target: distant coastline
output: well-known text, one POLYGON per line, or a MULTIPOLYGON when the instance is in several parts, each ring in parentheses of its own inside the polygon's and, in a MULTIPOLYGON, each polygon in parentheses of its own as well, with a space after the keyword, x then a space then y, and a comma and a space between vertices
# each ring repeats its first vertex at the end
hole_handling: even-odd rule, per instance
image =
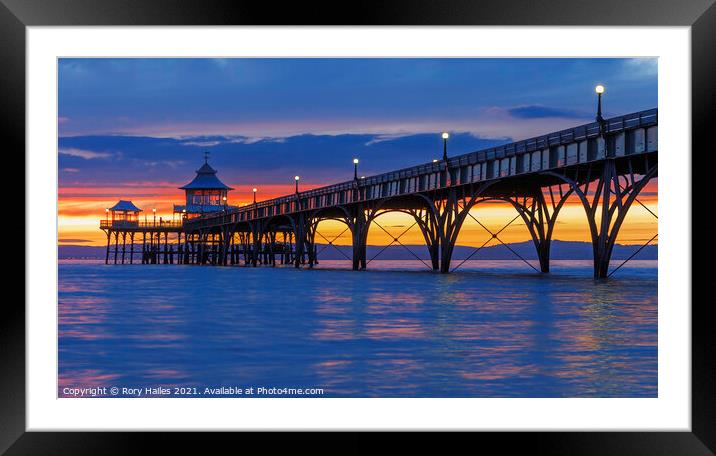
MULTIPOLYGON (((584 242, 565 241, 553 240, 551 247, 551 259, 558 260, 587 260, 592 259, 592 243, 584 242)), ((58 245, 58 259, 93 260, 105 258, 106 246, 69 245, 58 245)), ((508 248, 501 244, 482 248, 470 258, 477 260, 512 260, 518 258, 508 248)), ((351 246, 327 246, 323 244, 318 244, 319 260, 343 260, 352 255, 351 246)), ((381 253, 376 259, 389 260, 415 260, 415 256, 399 245, 393 245, 381 253)), ((531 241, 507 244, 514 251, 527 259, 536 259, 535 247, 531 241)), ((629 245, 615 244, 612 256, 614 260, 626 259, 638 249, 641 245, 629 245)), ((649 245, 642 249, 634 258, 641 260, 658 260, 658 245, 649 245)), ((475 247, 457 245, 454 251, 453 260, 462 260, 470 256, 475 251, 475 247)), ((428 250, 422 245, 406 245, 414 254, 424 260, 429 260, 428 250)), ((375 256, 384 246, 367 245, 367 258, 375 256)), ((135 245, 136 250, 141 250, 141 246, 135 245)))

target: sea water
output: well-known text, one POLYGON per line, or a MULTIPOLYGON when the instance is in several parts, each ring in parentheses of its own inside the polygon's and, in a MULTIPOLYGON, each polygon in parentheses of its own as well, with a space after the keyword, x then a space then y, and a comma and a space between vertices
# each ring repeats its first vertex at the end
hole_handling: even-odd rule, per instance
POLYGON ((631 261, 607 281, 592 279, 592 261, 553 261, 551 274, 539 274, 520 261, 470 261, 448 276, 431 272, 419 261, 373 261, 366 271, 350 272, 348 262, 323 261, 314 269, 285 267, 227 267, 184 265, 109 265, 88 261, 60 261, 58 323, 58 397, 214 397, 657 397, 657 261, 631 261))

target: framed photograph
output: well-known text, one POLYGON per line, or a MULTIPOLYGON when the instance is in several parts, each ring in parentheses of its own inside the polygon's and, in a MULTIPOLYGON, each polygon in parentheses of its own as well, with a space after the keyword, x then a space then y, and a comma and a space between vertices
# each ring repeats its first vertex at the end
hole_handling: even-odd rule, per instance
MULTIPOLYGON (((285 9, 223 3, 2 1, 2 62, 1 86, 9 151, 25 150, 25 305, 9 300, 4 321, 0 449, 8 454, 126 453, 137 446, 137 431, 482 431, 481 437, 512 447, 554 454, 714 454, 713 339, 705 301, 692 298, 692 237, 705 256, 707 235, 692 234, 693 207, 710 207, 713 188, 691 188, 710 179, 692 172, 693 150, 704 150, 695 169, 705 174, 714 162, 706 143, 715 90, 713 28, 716 8, 708 1, 571 4, 383 2, 347 16, 334 6, 292 6, 285 9), (502 432, 518 432, 506 445, 502 432)), ((362 433, 343 441, 355 451, 368 446, 362 433)), ((167 439, 158 433, 142 434, 141 439, 167 439)))

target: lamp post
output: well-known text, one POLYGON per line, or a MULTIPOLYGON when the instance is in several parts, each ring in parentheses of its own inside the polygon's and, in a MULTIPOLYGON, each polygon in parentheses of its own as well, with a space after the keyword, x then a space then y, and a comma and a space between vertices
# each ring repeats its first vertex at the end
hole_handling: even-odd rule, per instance
POLYGON ((358 176, 357 171, 359 160, 358 158, 354 158, 353 160, 354 168, 354 180, 358 180, 358 176))
POLYGON ((109 219, 109 208, 107 208, 105 209, 106 215, 106 222, 108 225, 109 219))
POLYGON ((449 137, 449 133, 445 132, 443 132, 441 136, 442 136, 444 148, 443 149, 443 161, 447 162, 448 158, 447 153, 447 141, 449 137))
POLYGON ((223 196, 222 199, 224 205, 228 204, 227 203, 227 197, 225 196, 223 196))
POLYGON ((605 120, 602 116, 602 95, 605 91, 605 87, 600 84, 595 87, 595 91, 598 95, 598 104, 597 111, 596 120, 601 123, 605 120))
POLYGON ((153 213, 153 224, 156 225, 156 208, 154 208, 152 209, 153 213))
POLYGON ((256 204, 256 200, 257 188, 254 188, 252 189, 253 193, 253 204, 256 204))
POLYGON ((295 181, 295 191, 297 195, 299 192, 298 183, 299 185, 300 176, 297 175, 294 177, 295 181))

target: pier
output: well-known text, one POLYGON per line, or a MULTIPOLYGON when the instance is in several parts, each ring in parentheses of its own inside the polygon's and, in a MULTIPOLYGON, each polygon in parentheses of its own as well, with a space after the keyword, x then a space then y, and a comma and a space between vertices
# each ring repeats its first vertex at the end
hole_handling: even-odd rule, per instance
MULTIPOLYGON (((644 187, 658 172, 658 110, 653 109, 607 119, 601 118, 601 105, 597 121, 541 136, 452 157, 444 150, 443 159, 387 173, 359 178, 356 171, 352 180, 299 192, 299 179, 296 175, 296 191, 292 194, 239 207, 228 205, 228 193, 231 189, 219 180, 207 157, 193 181, 181 188, 186 191, 186 204, 173 207, 177 221, 139 221, 141 209, 122 199, 110 209, 99 226, 107 235, 106 263, 121 264, 139 262, 146 264, 244 265, 248 266, 290 264, 296 267, 312 267, 317 261, 317 226, 321 221, 332 220, 343 223, 352 236, 352 268, 360 271, 367 268, 366 246, 369 226, 380 216, 390 211, 411 215, 422 234, 430 255, 427 267, 445 274, 453 270, 452 255, 461 227, 476 205, 489 201, 501 201, 512 205, 529 232, 539 260, 539 271, 549 273, 550 244, 560 211, 570 196, 577 198, 583 206, 593 248, 594 278, 607 278, 614 245, 627 213, 644 187)), ((392 242, 400 243, 398 235, 392 242)))

